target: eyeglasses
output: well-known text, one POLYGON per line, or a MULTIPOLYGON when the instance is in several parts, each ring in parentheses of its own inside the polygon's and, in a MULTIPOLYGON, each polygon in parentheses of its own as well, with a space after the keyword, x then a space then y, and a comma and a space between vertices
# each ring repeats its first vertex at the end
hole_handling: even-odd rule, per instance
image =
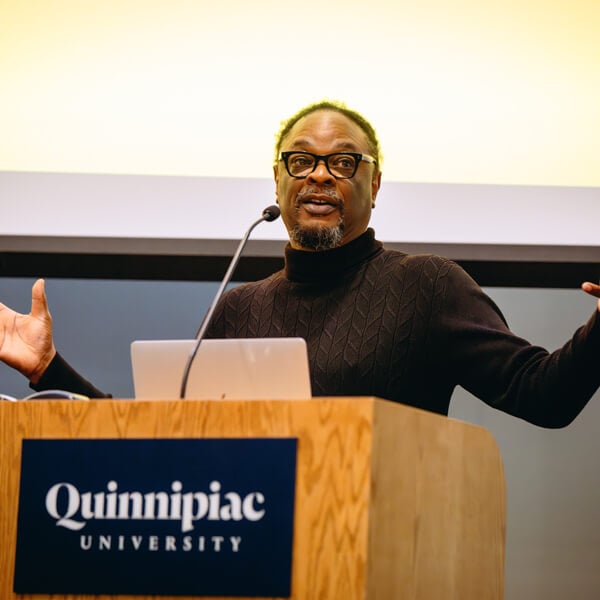
POLYGON ((361 161, 364 161, 373 164, 377 162, 372 156, 365 154, 350 152, 333 153, 326 155, 320 155, 308 152, 290 151, 280 152, 279 160, 283 160, 289 175, 295 178, 301 179, 306 177, 315 170, 319 162, 323 160, 329 173, 333 176, 339 179, 347 179, 352 178, 355 174, 361 161))

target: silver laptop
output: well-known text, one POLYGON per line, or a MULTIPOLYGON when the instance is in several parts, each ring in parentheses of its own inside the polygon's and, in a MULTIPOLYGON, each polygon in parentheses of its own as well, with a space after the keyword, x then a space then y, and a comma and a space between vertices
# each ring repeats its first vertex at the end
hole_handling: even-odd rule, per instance
MULTIPOLYGON (((203 340, 191 368, 187 386, 186 398, 193 399, 306 399, 311 397, 311 389, 306 342, 301 338, 241 338, 233 339, 203 340)), ((187 359, 195 344, 195 340, 144 340, 131 343, 131 357, 135 397, 141 399, 179 399, 182 378, 187 359)))

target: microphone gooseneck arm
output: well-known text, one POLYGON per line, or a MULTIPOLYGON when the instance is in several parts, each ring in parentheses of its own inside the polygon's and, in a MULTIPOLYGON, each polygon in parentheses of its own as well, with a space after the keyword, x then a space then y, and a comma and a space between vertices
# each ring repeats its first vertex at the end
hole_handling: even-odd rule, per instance
POLYGON ((256 226, 264 221, 270 222, 276 220, 280 214, 280 208, 276 205, 272 205, 264 209, 260 218, 251 225, 241 240, 233 256, 219 288, 205 316, 195 337, 196 342, 188 358, 183 375, 180 391, 180 400, 185 398, 190 371, 193 362, 212 319, 217 306, 226 288, 232 277, 241 255, 250 235, 256 226))

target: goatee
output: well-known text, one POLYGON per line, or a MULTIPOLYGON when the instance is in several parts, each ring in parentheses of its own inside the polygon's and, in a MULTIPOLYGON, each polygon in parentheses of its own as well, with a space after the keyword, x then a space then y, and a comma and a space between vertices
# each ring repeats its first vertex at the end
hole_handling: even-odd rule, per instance
POLYGON ((294 225, 290 232, 290 237, 291 241, 301 248, 314 251, 320 251, 333 249, 340 246, 342 242, 344 226, 341 221, 338 225, 331 227, 320 226, 308 227, 302 227, 298 224, 294 225))

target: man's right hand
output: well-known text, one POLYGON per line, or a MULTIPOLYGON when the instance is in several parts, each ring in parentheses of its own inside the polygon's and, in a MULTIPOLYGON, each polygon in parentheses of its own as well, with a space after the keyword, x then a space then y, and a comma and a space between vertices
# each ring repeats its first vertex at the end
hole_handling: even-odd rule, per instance
POLYGON ((32 299, 31 312, 27 315, 19 314, 0 302, 0 360, 20 372, 36 384, 56 354, 52 334, 52 320, 49 312, 45 293, 44 280, 38 279, 32 287, 32 299))

